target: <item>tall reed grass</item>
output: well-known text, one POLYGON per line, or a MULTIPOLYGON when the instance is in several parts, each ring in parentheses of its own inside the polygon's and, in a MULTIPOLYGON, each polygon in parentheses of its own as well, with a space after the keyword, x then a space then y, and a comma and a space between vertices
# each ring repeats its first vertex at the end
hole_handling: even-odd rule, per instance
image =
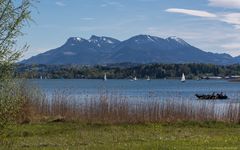
POLYGON ((145 101, 138 100, 134 101, 130 101, 127 97, 115 93, 101 92, 96 96, 88 96, 83 99, 85 100, 79 100, 79 97, 73 96, 67 91, 54 91, 51 96, 47 96, 41 91, 32 87, 26 88, 32 90, 25 90, 25 104, 22 110, 22 122, 26 122, 28 120, 33 122, 38 121, 48 121, 52 119, 52 121, 78 121, 88 123, 118 124, 125 123, 129 124, 150 123, 157 123, 185 121, 195 121, 199 122, 208 121, 218 121, 230 123, 240 123, 240 104, 231 102, 222 104, 215 101, 170 100, 162 100, 154 98, 154 100, 149 99, 145 101))

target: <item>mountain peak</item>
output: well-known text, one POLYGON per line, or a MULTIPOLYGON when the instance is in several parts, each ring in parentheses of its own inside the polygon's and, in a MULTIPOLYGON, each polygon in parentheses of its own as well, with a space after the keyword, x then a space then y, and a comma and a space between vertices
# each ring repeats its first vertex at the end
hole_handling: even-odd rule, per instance
POLYGON ((101 36, 92 35, 88 41, 90 42, 97 43, 104 43, 113 44, 119 42, 121 42, 117 40, 109 37, 102 36, 100 37, 101 36))
POLYGON ((139 42, 145 42, 143 41, 147 42, 152 41, 150 42, 155 42, 155 40, 156 38, 152 36, 148 35, 140 34, 141 35, 137 35, 131 38, 132 39, 136 42, 138 43, 139 42))
POLYGON ((169 41, 174 41, 182 45, 186 45, 184 46, 190 45, 182 39, 178 37, 174 36, 171 36, 165 39, 169 41))
POLYGON ((147 39, 152 37, 150 35, 140 34, 133 37, 134 38, 138 38, 147 39))
POLYGON ((85 41, 87 40, 80 37, 70 37, 67 41, 66 43, 69 44, 76 44, 80 43, 84 41, 85 41))
POLYGON ((101 37, 94 35, 92 35, 89 39, 89 40, 100 39, 101 37))

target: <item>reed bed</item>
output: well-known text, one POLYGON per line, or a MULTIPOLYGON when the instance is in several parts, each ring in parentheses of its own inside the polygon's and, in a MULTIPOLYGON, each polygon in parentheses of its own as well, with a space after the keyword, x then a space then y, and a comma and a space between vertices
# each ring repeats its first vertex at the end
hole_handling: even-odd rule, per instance
POLYGON ((83 100, 79 100, 79 97, 71 95, 66 91, 60 91, 56 90, 50 97, 46 96, 44 93, 37 90, 30 90, 34 92, 25 91, 25 104, 22 110, 21 116, 21 122, 50 121, 78 121, 86 123, 115 124, 134 124, 157 123, 172 123, 180 121, 194 121, 198 122, 213 121, 218 121, 230 123, 240 123, 240 103, 227 102, 223 104, 216 101, 203 101, 181 100, 163 100, 156 98, 144 100, 139 100, 131 101, 128 97, 118 94, 105 91, 96 96, 86 96, 83 100))

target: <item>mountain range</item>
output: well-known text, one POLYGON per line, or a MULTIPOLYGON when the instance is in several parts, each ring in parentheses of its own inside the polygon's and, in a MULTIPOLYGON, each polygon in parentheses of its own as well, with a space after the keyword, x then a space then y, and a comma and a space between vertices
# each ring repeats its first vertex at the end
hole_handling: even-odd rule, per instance
POLYGON ((64 44, 58 48, 50 50, 41 54, 34 56, 28 59, 21 62, 23 64, 74 64, 89 65, 104 64, 123 63, 127 62, 132 63, 139 63, 143 64, 148 63, 200 63, 219 64, 223 65, 230 64, 240 63, 240 56, 234 57, 228 54, 222 54, 207 52, 193 46, 188 43, 182 39, 177 37, 160 38, 155 36, 145 35, 138 35, 124 41, 121 41, 110 37, 100 36, 102 37, 93 35, 88 39, 77 37, 72 37, 67 40, 65 44, 64 44))

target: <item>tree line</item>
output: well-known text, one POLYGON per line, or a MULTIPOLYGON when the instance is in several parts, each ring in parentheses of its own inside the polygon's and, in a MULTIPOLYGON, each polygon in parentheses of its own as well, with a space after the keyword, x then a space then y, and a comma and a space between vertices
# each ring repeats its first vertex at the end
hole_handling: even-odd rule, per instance
POLYGON ((134 77, 141 78, 147 78, 148 76, 153 79, 172 78, 177 78, 181 76, 184 72, 188 79, 193 79, 202 78, 210 76, 219 76, 223 77, 227 76, 240 75, 240 65, 236 64, 237 65, 228 65, 228 66, 208 64, 131 64, 126 64, 104 65, 89 66, 79 65, 25 65, 21 64, 16 66, 15 76, 19 78, 23 78, 34 79, 38 78, 57 79, 102 79, 106 72, 108 79, 126 79, 134 77))

